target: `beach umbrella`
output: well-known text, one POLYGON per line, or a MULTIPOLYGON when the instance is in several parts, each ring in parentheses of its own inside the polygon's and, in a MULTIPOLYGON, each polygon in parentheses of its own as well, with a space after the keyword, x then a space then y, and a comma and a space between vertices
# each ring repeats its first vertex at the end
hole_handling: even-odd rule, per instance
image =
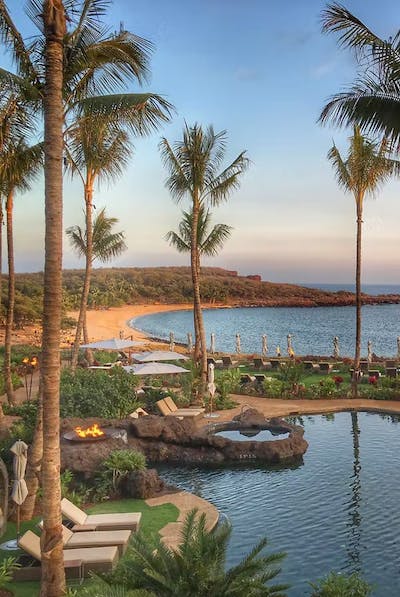
POLYGON ((292 345, 292 337, 290 333, 287 336, 287 353, 290 357, 293 356, 294 356, 294 351, 292 345))
POLYGON ((157 350, 153 351, 138 353, 132 353, 131 358, 142 363, 160 361, 183 360, 187 360, 190 358, 179 352, 157 350))
POLYGON ((118 351, 145 344, 145 342, 141 341, 124 339, 118 338, 112 338, 110 339, 102 340, 95 342, 81 345, 80 348, 107 350, 116 350, 118 351))
POLYGON ((174 333, 171 331, 169 335, 170 343, 170 351, 174 351, 175 345, 175 340, 174 333))
POLYGON ((192 333, 188 333, 187 336, 187 348, 190 353, 193 349, 193 340, 192 333))
POLYGON ((211 333, 210 342, 210 352, 211 354, 215 354, 216 350, 215 341, 215 334, 213 333, 211 333))
POLYGON ((340 355, 339 346, 339 339, 336 335, 333 339, 333 357, 337 359, 340 355))
POLYGON ((397 339, 397 358, 400 359, 400 336, 398 336, 397 339))
POLYGON ((368 363, 372 363, 372 343, 369 339, 367 345, 367 357, 368 363))
POLYGON ((281 357, 281 351, 279 343, 276 347, 276 348, 275 352, 277 357, 281 357))
POLYGON ((238 332, 236 335, 236 353, 239 354, 240 354, 241 350, 241 340, 240 335, 238 332))
POLYGON ((28 447, 26 443, 21 440, 17 440, 9 450, 14 454, 13 463, 13 469, 14 479, 11 492, 11 499, 17 504, 17 537, 18 539, 20 528, 20 507, 24 502, 28 494, 28 490, 24 476, 25 475, 27 460, 27 453, 28 447))
POLYGON ((267 356, 268 352, 267 335, 264 334, 262 337, 262 356, 267 356))
POLYGON ((149 375, 155 376, 156 375, 164 375, 173 374, 190 373, 190 370, 171 364, 167 363, 151 362, 146 363, 142 363, 134 365, 124 366, 123 367, 124 370, 129 373, 140 376, 149 375))
POLYGON ((209 393, 210 397, 210 412, 204 416, 210 418, 216 418, 220 416, 217 414, 212 412, 213 406, 213 400, 215 395, 216 389, 215 380, 214 367, 214 363, 209 363, 208 367, 207 376, 207 389, 209 393))

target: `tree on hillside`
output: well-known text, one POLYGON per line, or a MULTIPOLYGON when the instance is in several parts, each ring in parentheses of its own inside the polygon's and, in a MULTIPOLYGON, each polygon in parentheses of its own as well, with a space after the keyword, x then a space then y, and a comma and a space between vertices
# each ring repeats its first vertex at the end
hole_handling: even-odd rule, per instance
POLYGON ((195 348, 195 358, 201 358, 200 388, 203 393, 207 374, 207 353, 205 333, 201 307, 200 284, 198 267, 199 259, 198 228, 199 212, 201 207, 218 205, 222 202, 227 200, 232 191, 238 188, 240 177, 249 165, 249 161, 244 152, 240 153, 232 163, 219 172, 225 154, 226 144, 226 131, 215 133, 212 125, 205 130, 198 124, 194 124, 191 128, 186 124, 183 131, 183 140, 171 145, 166 138, 162 139, 160 145, 161 155, 165 166, 169 173, 166 185, 174 199, 178 202, 187 195, 191 203, 192 221, 190 249, 191 259, 191 271, 193 290, 194 318, 195 326, 197 321, 199 335, 196 339, 195 348))
POLYGON ((43 529, 41 536, 42 574, 40 597, 58 597, 65 594, 66 588, 63 558, 60 469, 60 428, 59 405, 60 367, 60 342, 62 291, 62 216, 63 202, 62 198, 63 130, 64 113, 63 106, 63 69, 64 39, 66 32, 66 14, 61 0, 44 0, 42 5, 45 42, 44 136, 45 212, 45 242, 44 297, 42 347, 41 376, 43 412, 43 457, 41 470, 43 529))
MULTIPOLYGON (((216 224, 211 229, 211 213, 202 206, 199 211, 197 236, 199 248, 197 268, 199 277, 201 268, 200 257, 203 255, 212 257, 217 255, 222 248, 226 240, 230 237, 231 233, 232 227, 224 224, 216 224)), ((178 228, 178 232, 170 231, 166 234, 166 240, 180 253, 190 253, 191 247, 191 234, 193 218, 193 213, 183 211, 183 216, 178 228)), ((200 332, 197 317, 194 321, 195 337, 200 337, 200 332)))
MULTIPOLYGON (((105 263, 118 256, 127 249, 124 232, 113 232, 113 228, 118 222, 118 218, 107 217, 103 207, 98 213, 93 222, 91 240, 91 259, 89 273, 95 259, 99 259, 101 262, 105 263)), ((87 257, 87 253, 88 243, 86 229, 81 228, 78 224, 67 229, 66 232, 72 246, 79 255, 87 257)), ((90 289, 90 276, 87 285, 87 290, 86 299, 83 303, 84 308, 83 325, 84 337, 85 343, 88 343, 86 317, 87 300, 90 289)), ((86 271, 85 275, 84 288, 86 281, 86 271)))
MULTIPOLYGON (((82 291, 80 307, 72 359, 72 367, 75 368, 77 364, 80 342, 86 316, 87 302, 90 289, 90 281, 93 258, 93 237, 94 229, 92 221, 94 187, 96 182, 116 180, 122 173, 131 155, 132 149, 128 132, 122 128, 109 126, 108 118, 92 117, 85 115, 68 131, 66 148, 68 161, 72 174, 77 174, 80 178, 84 187, 85 215, 85 233, 86 247, 83 253, 85 257, 85 277, 82 291)), ((85 342, 89 341, 85 337, 85 342)))
POLYGON ((395 162, 387 158, 387 144, 385 140, 378 144, 371 141, 362 135, 358 126, 354 126, 353 135, 350 139, 350 145, 347 157, 344 159, 335 145, 329 150, 328 157, 333 166, 339 186, 354 195, 356 206, 356 332, 353 383, 353 394, 356 398, 358 391, 358 381, 360 374, 361 328, 361 309, 362 305, 361 288, 362 231, 363 203, 366 195, 375 193, 378 189, 392 174, 395 162))
POLYGON ((358 124, 362 130, 374 135, 385 136, 393 145, 398 147, 400 136, 400 30, 387 40, 382 39, 378 36, 343 6, 339 4, 329 4, 322 14, 323 31, 337 33, 339 37, 339 45, 354 50, 358 63, 359 69, 355 82, 347 91, 335 94, 325 106, 319 120, 324 123, 330 121, 337 125, 358 124))
POLYGON ((226 564, 227 547, 231 533, 231 526, 225 523, 212 532, 207 529, 205 514, 200 515, 194 510, 189 512, 184 522, 179 547, 175 550, 169 548, 159 541, 155 543, 139 533, 134 535, 126 556, 114 572, 109 575, 106 580, 96 579, 93 585, 87 588, 88 595, 108 597, 115 595, 146 595, 150 597, 240 597, 265 597, 269 596, 284 597, 288 585, 273 585, 269 583, 281 572, 279 567, 284 557, 284 553, 262 554, 267 543, 266 538, 256 545, 237 565, 227 569, 226 564))
POLYGON ((6 319, 4 363, 3 368, 6 394, 9 402, 14 403, 14 393, 11 372, 11 339, 14 320, 15 286, 13 223, 13 207, 15 192, 27 191, 33 178, 37 175, 42 164, 42 145, 29 146, 24 138, 11 138, 8 142, 0 155, 0 194, 5 197, 8 274, 8 289, 6 319))

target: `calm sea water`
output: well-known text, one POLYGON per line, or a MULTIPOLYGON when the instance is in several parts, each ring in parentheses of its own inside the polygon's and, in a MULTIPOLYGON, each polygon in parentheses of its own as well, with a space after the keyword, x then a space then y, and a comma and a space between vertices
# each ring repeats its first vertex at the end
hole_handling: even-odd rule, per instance
POLYGON ((279 581, 291 583, 292 587, 287 594, 291 597, 302 597, 311 593, 308 582, 324 576, 331 570, 348 573, 359 572, 375 586, 373 596, 378 597, 391 597, 399 594, 400 578, 399 555, 400 519, 398 512, 400 481, 400 432, 399 417, 364 413, 340 413, 333 415, 304 417, 299 421, 305 428, 305 437, 310 444, 303 463, 297 467, 276 469, 239 467, 212 469, 172 467, 158 467, 162 476, 172 483, 200 495, 215 504, 219 511, 227 515, 233 526, 227 564, 235 566, 261 537, 268 536, 270 551, 285 551, 287 555, 279 581))
MULTIPOLYGON (((355 323, 355 307, 335 307, 293 308, 283 307, 281 308, 259 308, 213 309, 204 311, 204 316, 207 338, 214 332, 216 339, 216 351, 235 352, 235 333, 241 334, 241 352, 260 352, 262 344, 261 335, 266 334, 268 338, 269 354, 274 355, 278 344, 285 355, 287 343, 287 335, 291 333, 293 347, 296 354, 332 355, 333 349, 333 337, 338 335, 341 356, 352 355, 354 351, 355 323)), ((362 355, 367 356, 367 341, 372 341, 372 351, 378 355, 392 356, 397 353, 397 336, 400 336, 400 305, 368 305, 363 307, 362 326, 362 355)), ((193 332, 193 319, 191 311, 179 311, 162 313, 131 319, 131 325, 142 330, 152 336, 168 340, 170 331, 174 332, 176 341, 187 343, 187 332, 193 332)), ((371 294, 400 293, 400 286, 367 286, 362 290, 371 294)), ((331 290, 344 289, 352 289, 352 285, 319 285, 318 287, 331 290)))

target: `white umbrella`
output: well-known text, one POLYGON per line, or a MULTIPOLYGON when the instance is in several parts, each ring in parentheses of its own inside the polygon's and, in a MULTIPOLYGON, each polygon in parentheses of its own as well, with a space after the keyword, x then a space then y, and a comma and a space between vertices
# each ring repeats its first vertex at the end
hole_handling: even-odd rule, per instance
POLYGON ((397 358, 400 359, 400 336, 398 336, 397 339, 397 358))
POLYGON ((145 342, 141 341, 132 340, 117 338, 113 338, 109 339, 103 340, 87 344, 81 345, 80 348, 110 350, 123 350, 128 348, 145 344, 145 342))
POLYGON ((292 337, 290 333, 287 336, 287 353, 289 356, 293 356, 294 353, 292 345, 292 337))
POLYGON ((183 360, 187 360, 190 358, 182 354, 177 352, 169 351, 152 351, 139 353, 135 353, 131 354, 131 358, 142 363, 149 362, 160 361, 183 360))
POLYGON ((210 412, 204 416, 210 418, 216 418, 220 416, 217 414, 212 412, 213 404, 213 400, 216 390, 214 370, 214 363, 209 363, 208 367, 207 384, 207 388, 210 395, 210 412))
POLYGON ((187 336, 187 348, 190 353, 193 349, 193 340, 192 333, 188 333, 187 336))
POLYGON ((20 507, 24 502, 28 494, 26 482, 24 478, 26 469, 27 459, 27 453, 28 447, 26 443, 21 440, 17 440, 9 450, 14 454, 13 465, 14 480, 11 492, 11 498, 17 505, 17 538, 18 538, 20 527, 20 520, 19 511, 20 507))
POLYGON ((241 350, 241 340, 240 335, 238 332, 236 335, 236 353, 239 354, 240 354, 241 350))
POLYGON ((340 355, 339 346, 339 339, 336 335, 333 339, 333 357, 337 359, 340 355))
POLYGON ((141 363, 136 365, 124 366, 123 367, 124 370, 135 375, 162 375, 182 373, 189 373, 189 370, 169 363, 147 362, 149 363, 141 363))
POLYGON ((210 340, 210 352, 211 354, 215 354, 216 350, 215 341, 215 334, 213 333, 211 333, 210 340))
POLYGON ((267 335, 264 334, 262 337, 262 356, 267 356, 268 352, 267 335))
POLYGON ((175 340, 174 333, 171 331, 169 335, 170 341, 170 351, 174 351, 175 345, 175 340))
POLYGON ((367 345, 367 352, 368 350, 367 357, 368 363, 372 363, 372 343, 369 339, 367 345))

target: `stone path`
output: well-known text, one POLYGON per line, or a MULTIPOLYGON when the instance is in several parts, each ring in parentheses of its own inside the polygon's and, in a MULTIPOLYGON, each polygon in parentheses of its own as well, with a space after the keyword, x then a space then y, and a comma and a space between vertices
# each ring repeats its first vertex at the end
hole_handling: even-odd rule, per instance
POLYGON ((206 517, 206 525, 208 530, 212 530, 216 525, 218 521, 219 515, 218 511, 214 505, 195 495, 185 491, 181 491, 176 493, 168 494, 159 497, 146 499, 146 505, 153 506, 169 503, 175 504, 179 511, 178 521, 169 523, 161 529, 160 534, 163 542, 171 549, 176 549, 179 545, 181 541, 181 532, 184 521, 188 512, 195 508, 199 511, 200 514, 204 513, 206 517))

